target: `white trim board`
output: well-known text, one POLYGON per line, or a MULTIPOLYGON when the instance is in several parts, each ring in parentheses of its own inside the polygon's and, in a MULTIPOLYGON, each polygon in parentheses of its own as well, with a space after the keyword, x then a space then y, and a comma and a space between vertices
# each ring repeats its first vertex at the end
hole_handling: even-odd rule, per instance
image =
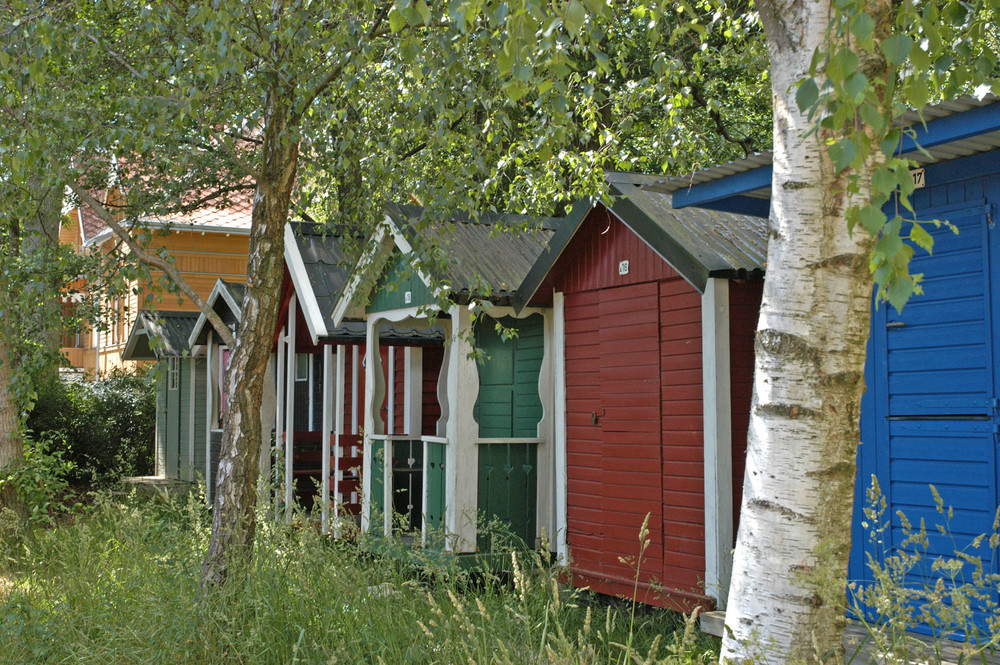
POLYGON ((702 296, 702 352, 704 455, 705 586, 706 594, 714 598, 719 609, 725 609, 732 569, 733 525, 732 438, 731 401, 729 282, 723 278, 709 278, 702 296))
POLYGON ((284 258, 290 274, 313 344, 317 346, 319 338, 328 334, 321 310, 317 301, 306 271, 305 265, 298 247, 291 224, 286 224, 284 232, 284 258))

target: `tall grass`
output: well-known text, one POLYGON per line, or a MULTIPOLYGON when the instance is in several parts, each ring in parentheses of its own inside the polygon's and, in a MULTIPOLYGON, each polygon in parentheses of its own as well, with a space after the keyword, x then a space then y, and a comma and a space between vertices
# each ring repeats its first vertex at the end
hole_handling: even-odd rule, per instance
POLYGON ((693 622, 663 611, 639 610, 632 625, 628 608, 597 603, 559 584, 558 572, 535 561, 514 558, 512 579, 449 568, 417 568, 394 559, 362 554, 349 544, 324 538, 311 527, 290 528, 263 521, 252 561, 237 569, 223 589, 199 590, 199 572, 208 537, 207 517, 199 496, 180 501, 127 499, 99 497, 88 514, 53 528, 30 528, 0 519, 0 663, 483 663, 604 663, 639 662, 704 665, 718 658, 713 644, 697 634, 693 622))

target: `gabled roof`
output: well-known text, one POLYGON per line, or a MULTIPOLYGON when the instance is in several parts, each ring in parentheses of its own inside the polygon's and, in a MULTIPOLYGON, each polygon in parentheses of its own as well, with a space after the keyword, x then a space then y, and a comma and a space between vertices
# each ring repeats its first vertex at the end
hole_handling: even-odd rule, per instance
POLYGON ((187 355, 190 351, 189 337, 199 315, 195 312, 140 310, 132 329, 122 354, 122 360, 151 360, 166 357, 187 355))
MULTIPOLYGON (((228 282, 219 278, 216 282, 210 294, 206 300, 206 304, 226 319, 233 321, 239 321, 242 316, 242 305, 247 287, 241 283, 228 282)), ((206 343, 211 327, 206 316, 200 312, 195 314, 196 320, 188 334, 187 341, 189 348, 206 343)))
POLYGON ((307 222, 294 222, 287 225, 285 231, 285 260, 314 345, 322 338, 365 337, 365 324, 360 321, 344 321, 338 326, 333 319, 334 308, 344 289, 350 273, 350 266, 341 243, 341 232, 327 229, 321 225, 307 222))
MULTIPOLYGON (((965 96, 924 107, 921 111, 911 110, 902 116, 901 126, 913 128, 914 136, 904 136, 900 153, 922 166, 1000 149, 1000 97, 988 94, 980 98, 965 96), (921 124, 921 113, 926 124, 921 124)), ((768 216, 772 173, 772 152, 762 152, 743 159, 722 164, 687 176, 674 178, 663 177, 650 187, 665 192, 675 192, 674 202, 677 207, 695 206, 763 216, 768 216)))
MULTIPOLYGON (((672 205, 672 195, 655 190, 656 178, 637 174, 606 173, 613 202, 609 210, 701 293, 710 277, 761 277, 765 269, 767 241, 765 220, 757 217, 697 209, 675 209, 672 205)), ((529 302, 577 233, 584 219, 597 204, 581 200, 562 222, 547 248, 530 270, 515 298, 515 308, 520 309, 529 302)))
POLYGON ((446 222, 422 221, 423 209, 412 205, 392 205, 387 207, 387 214, 394 224, 396 233, 402 234, 419 253, 425 253, 428 248, 441 248, 448 260, 436 263, 424 261, 422 265, 431 271, 435 280, 448 288, 450 297, 463 302, 471 296, 487 297, 495 303, 509 299, 519 287, 554 234, 558 221, 548 218, 532 219, 525 216, 482 212, 476 219, 466 215, 456 215, 446 222))

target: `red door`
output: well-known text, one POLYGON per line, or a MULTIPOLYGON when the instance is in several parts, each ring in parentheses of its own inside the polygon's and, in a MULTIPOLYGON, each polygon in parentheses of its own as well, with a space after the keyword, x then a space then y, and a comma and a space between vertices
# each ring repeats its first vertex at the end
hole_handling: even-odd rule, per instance
POLYGON ((643 555, 641 580, 659 579, 663 568, 661 441, 660 436, 659 288, 656 282, 566 295, 566 322, 568 525, 568 542, 575 569, 585 576, 594 575, 615 586, 625 585, 635 574, 635 561, 640 551, 639 530, 648 512, 649 546, 643 555))

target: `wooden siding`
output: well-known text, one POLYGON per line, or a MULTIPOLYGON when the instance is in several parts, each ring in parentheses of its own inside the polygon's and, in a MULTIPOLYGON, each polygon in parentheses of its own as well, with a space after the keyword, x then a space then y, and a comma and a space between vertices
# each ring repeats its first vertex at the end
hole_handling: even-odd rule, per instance
MULTIPOLYGON (((867 388, 862 404, 856 510, 866 505, 864 493, 876 475, 887 507, 878 525, 863 526, 855 520, 850 578, 872 581, 865 562, 870 555, 878 561, 904 545, 906 536, 901 512, 914 525, 927 522, 927 556, 953 557, 956 551, 971 551, 970 542, 979 534, 991 532, 999 499, 1000 469, 997 464, 996 433, 1000 419, 996 408, 1000 371, 995 359, 1000 357, 1000 301, 996 295, 1000 276, 1000 237, 993 223, 996 207, 1000 202, 1000 176, 996 152, 926 167, 927 187, 915 191, 911 199, 919 219, 945 219, 960 231, 956 235, 947 227, 928 229, 935 241, 933 256, 917 248, 910 270, 924 274, 923 293, 912 300, 901 313, 882 304, 873 311, 866 371, 867 388), (930 487, 933 483, 950 512, 947 520, 938 514, 930 487), (870 529, 885 528, 876 546, 870 541, 870 529), (937 534, 936 525, 946 525, 948 535, 937 534)), ((907 572, 906 584, 931 587, 945 575, 924 565, 907 572)), ((980 631, 986 628, 985 604, 999 602, 996 591, 973 605, 971 614, 980 631)), ((975 552, 996 567, 997 550, 975 552)), ((972 566, 968 564, 957 576, 970 579, 972 566)), ((931 632, 928 625, 917 625, 916 631, 931 632)), ((870 618, 875 608, 865 608, 870 618)))
POLYGON ((429 346, 423 348, 423 393, 421 418, 422 428, 421 434, 433 436, 437 435, 437 423, 441 416, 441 406, 438 400, 437 389, 440 373, 443 365, 444 353, 444 346, 429 346))
POLYGON ((367 312, 378 312, 416 306, 433 304, 433 297, 429 290, 409 264, 407 257, 397 252, 388 263, 382 276, 378 281, 372 292, 367 312), (405 292, 410 292, 412 298, 409 303, 405 302, 405 292))
MULTIPOLYGON (((68 355, 71 361, 80 361, 79 368, 92 369, 96 362, 99 373, 104 374, 118 367, 134 367, 142 363, 122 361, 121 356, 128 335, 134 325, 139 309, 194 311, 198 309, 190 300, 153 286, 161 284, 163 275, 158 271, 151 271, 148 280, 135 280, 128 284, 127 292, 116 299, 108 298, 103 304, 105 329, 99 332, 100 355, 95 347, 92 331, 88 330, 81 336, 81 347, 68 355)), ((187 281, 202 298, 208 297, 218 278, 233 282, 245 282, 249 239, 247 235, 182 231, 156 234, 149 246, 154 250, 164 249, 171 255, 187 281)), ((60 236, 68 243, 74 242, 74 232, 69 226, 78 226, 75 220, 69 225, 63 225, 60 236)), ((113 245, 105 244, 105 251, 113 245)))
POLYGON ((653 604, 685 608, 709 602, 700 586, 705 574, 701 314, 701 295, 621 222, 603 211, 593 211, 556 266, 553 287, 566 293, 565 303, 567 432, 567 541, 578 583, 612 595, 633 596, 634 566, 619 559, 635 560, 639 553, 639 528, 648 513, 649 544, 641 564, 638 599, 653 604), (629 261, 627 274, 620 274, 620 262, 629 261))
POLYGON ((763 282, 730 281, 730 365, 731 389, 732 457, 733 501, 734 535, 738 528, 746 459, 747 441, 753 384, 754 360, 754 342, 762 295, 763 282))
POLYGON ((194 360, 195 382, 195 436, 194 475, 196 479, 204 476, 205 462, 206 420, 207 393, 206 386, 206 361, 203 357, 194 360))
POLYGON ((474 409, 474 417, 478 423, 480 437, 537 437, 537 424, 542 416, 542 406, 538 390, 539 376, 544 344, 544 319, 539 313, 522 319, 506 317, 499 320, 500 325, 517 330, 515 339, 504 340, 496 330, 497 320, 485 315, 476 323, 475 344, 485 355, 477 363, 480 384, 479 393, 474 409))
POLYGON ((394 404, 392 433, 401 434, 405 432, 405 401, 406 397, 405 372, 406 363, 405 360, 405 347, 397 346, 394 352, 394 362, 393 366, 394 376, 392 385, 394 404))
POLYGON ((538 295, 531 304, 551 304, 551 290, 571 293, 602 288, 607 288, 675 278, 679 276, 668 264, 615 216, 601 206, 590 211, 561 258, 538 290, 538 295), (628 274, 619 274, 620 263, 627 260, 629 264, 628 274))

